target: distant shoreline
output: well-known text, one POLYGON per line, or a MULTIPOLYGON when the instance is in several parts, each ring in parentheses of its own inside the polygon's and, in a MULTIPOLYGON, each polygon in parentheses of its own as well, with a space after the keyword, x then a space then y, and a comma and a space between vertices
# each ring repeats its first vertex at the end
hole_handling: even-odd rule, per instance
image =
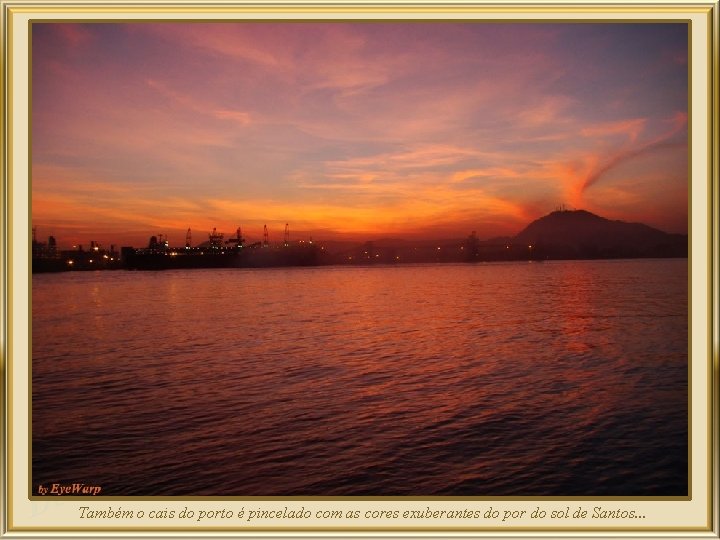
POLYGON ((651 258, 688 258, 688 236, 666 233, 643 224, 612 221, 583 210, 557 210, 532 222, 514 237, 500 237, 481 241, 474 230, 467 238, 443 241, 373 240, 343 245, 331 242, 294 241, 287 235, 283 244, 271 244, 266 241, 246 244, 238 229, 237 236, 224 241, 223 235, 214 231, 206 242, 193 246, 187 241, 184 247, 171 247, 165 238, 152 236, 146 248, 123 247, 119 252, 114 245, 107 249, 92 241, 89 250, 58 250, 54 238, 50 236, 47 243, 32 239, 32 273, 81 270, 142 269, 152 270, 204 268, 235 268, 426 263, 465 263, 511 261, 644 259, 651 258))

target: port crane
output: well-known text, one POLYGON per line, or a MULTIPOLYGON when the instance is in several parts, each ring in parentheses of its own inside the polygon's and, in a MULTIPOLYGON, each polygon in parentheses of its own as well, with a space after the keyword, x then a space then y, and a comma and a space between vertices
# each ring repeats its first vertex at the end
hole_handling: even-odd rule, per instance
POLYGON ((236 244, 237 248, 243 247, 244 241, 242 237, 241 227, 238 227, 236 233, 236 237, 228 239, 225 243, 228 244, 236 244))
POLYGON ((224 237, 224 233, 218 233, 216 229, 217 228, 213 228, 212 233, 209 234, 209 242, 211 247, 217 248, 222 246, 222 241, 224 237))

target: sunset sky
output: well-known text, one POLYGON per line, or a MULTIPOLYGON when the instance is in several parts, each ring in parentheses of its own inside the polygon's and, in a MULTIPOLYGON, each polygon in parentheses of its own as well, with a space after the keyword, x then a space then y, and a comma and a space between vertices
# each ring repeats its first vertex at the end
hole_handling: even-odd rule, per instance
POLYGON ((168 234, 171 245, 184 245, 186 228, 192 228, 194 244, 205 240, 213 227, 230 235, 239 225, 248 240, 259 240, 267 223, 272 241, 280 241, 286 221, 294 238, 463 238, 475 229, 481 238, 518 233, 525 225, 563 204, 614 219, 643 222, 669 232, 687 233, 688 172, 687 31, 686 24, 516 23, 174 23, 122 24, 35 23, 32 27, 32 218, 41 240, 53 234, 61 247, 95 240, 103 244, 143 246, 151 234, 168 234))

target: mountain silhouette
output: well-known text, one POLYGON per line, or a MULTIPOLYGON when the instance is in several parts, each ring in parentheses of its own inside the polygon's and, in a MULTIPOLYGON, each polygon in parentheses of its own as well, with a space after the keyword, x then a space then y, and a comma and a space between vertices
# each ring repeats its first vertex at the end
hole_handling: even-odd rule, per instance
POLYGON ((514 243, 531 246, 537 258, 623 258, 646 257, 688 257, 688 235, 670 234, 644 224, 609 220, 584 210, 563 210, 553 212, 530 223, 526 228, 513 238, 514 243))

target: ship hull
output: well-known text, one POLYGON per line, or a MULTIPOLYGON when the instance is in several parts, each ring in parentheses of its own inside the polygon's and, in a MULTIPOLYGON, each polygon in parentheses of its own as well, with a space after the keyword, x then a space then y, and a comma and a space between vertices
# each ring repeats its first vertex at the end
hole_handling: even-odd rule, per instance
POLYGON ((320 264, 316 249, 296 249, 292 247, 278 249, 266 248, 235 250, 214 253, 185 252, 181 251, 153 252, 128 248, 123 248, 123 261, 125 268, 132 270, 159 270, 182 269, 223 268, 253 268, 299 266, 312 266, 320 264))

